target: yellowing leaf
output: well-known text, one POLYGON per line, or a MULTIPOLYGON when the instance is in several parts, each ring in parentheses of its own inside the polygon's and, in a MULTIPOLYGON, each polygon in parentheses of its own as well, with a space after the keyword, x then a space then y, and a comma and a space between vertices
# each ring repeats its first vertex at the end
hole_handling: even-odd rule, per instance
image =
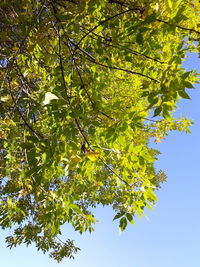
POLYGON ((168 7, 168 9, 171 10, 172 8, 172 1, 170 0, 167 1, 168 7))
POLYGON ((11 99, 10 95, 6 95, 6 96, 1 97, 1 101, 5 102, 11 99))
POLYGON ((81 162, 81 157, 77 156, 76 156, 72 158, 73 163, 79 164, 77 163, 81 162))
POLYGON ((57 100, 58 98, 56 95, 51 93, 52 92, 47 92, 45 95, 45 100, 44 98, 43 104, 46 105, 50 103, 52 99, 53 101, 54 99, 57 100))
POLYGON ((100 156, 100 152, 96 151, 88 151, 85 153, 88 158, 92 161, 96 161, 99 157, 100 156))
POLYGON ((12 81, 11 86, 13 89, 17 87, 18 86, 18 82, 16 81, 12 81))

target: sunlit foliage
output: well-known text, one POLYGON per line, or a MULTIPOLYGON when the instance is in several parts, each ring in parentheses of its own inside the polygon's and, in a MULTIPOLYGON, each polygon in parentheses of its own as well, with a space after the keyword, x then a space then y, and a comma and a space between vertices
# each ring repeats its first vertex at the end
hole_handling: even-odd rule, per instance
POLYGON ((68 223, 81 233, 92 230, 96 219, 90 210, 100 204, 112 206, 116 214, 115 219, 119 219, 119 226, 122 232, 126 227, 128 222, 134 223, 134 215, 142 216, 146 207, 152 208, 157 200, 155 192, 166 179, 166 175, 161 171, 155 170, 154 163, 157 159, 158 151, 150 147, 149 143, 152 139, 157 143, 163 141, 170 130, 188 131, 192 122, 185 118, 175 120, 172 115, 180 98, 190 99, 187 88, 191 89, 197 78, 195 71, 186 72, 181 66, 187 52, 198 52, 200 35, 199 0, 153 0, 149 1, 119 0, 0 0, 0 119, 0 224, 3 229, 11 228, 14 233, 6 238, 9 248, 22 243, 30 244, 34 243, 39 250, 50 253, 50 256, 59 261, 64 257, 72 258, 78 249, 71 240, 63 241, 59 239, 62 224, 68 223))

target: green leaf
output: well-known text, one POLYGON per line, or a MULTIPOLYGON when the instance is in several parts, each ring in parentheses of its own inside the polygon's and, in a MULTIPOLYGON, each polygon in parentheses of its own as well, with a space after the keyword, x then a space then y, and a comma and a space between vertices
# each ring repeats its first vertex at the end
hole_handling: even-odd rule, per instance
POLYGON ((114 216, 113 221, 121 217, 126 213, 124 212, 120 212, 118 213, 114 216))
POLYGON ((45 164, 47 159, 47 155, 48 154, 44 153, 42 155, 42 163, 45 164))
POLYGON ((152 108, 154 105, 158 103, 159 99, 160 98, 152 96, 152 94, 148 96, 148 100, 150 104, 148 107, 148 109, 152 108))
POLYGON ((186 90, 181 90, 183 91, 178 91, 178 94, 183 98, 187 99, 191 99, 189 95, 184 91, 186 90))
POLYGON ((153 117, 155 117, 159 115, 160 115, 160 114, 162 111, 162 106, 160 106, 155 109, 153 117))
POLYGON ((142 145, 137 146, 133 147, 132 151, 133 151, 134 154, 138 154, 143 148, 145 146, 142 145))
POLYGON ((146 160, 150 162, 156 161, 155 160, 148 152, 143 150, 140 154, 140 156, 141 156, 146 160))
POLYGON ((126 217, 124 217, 120 219, 120 225, 119 223, 120 232, 124 231, 126 229, 127 225, 127 221, 126 217))
POLYGON ((144 41, 143 36, 141 33, 138 33, 136 36, 136 42, 139 44, 143 44, 144 41))
POLYGON ((150 201, 155 202, 153 201, 157 201, 157 198, 155 194, 152 189, 153 188, 147 188, 145 192, 144 193, 145 197, 150 201))
POLYGON ((184 87, 187 88, 194 88, 193 84, 187 81, 184 82, 184 87))
POLYGON ((165 119, 170 119, 171 117, 170 112, 166 109, 164 107, 162 114, 165 119))
POLYGON ((185 72, 185 73, 181 75, 181 77, 184 81, 191 73, 191 71, 187 72, 185 72))
POLYGON ((154 11, 154 13, 150 15, 145 19, 144 23, 148 24, 156 20, 157 15, 154 11))
POLYGON ((126 217, 131 224, 134 224, 133 216, 129 213, 126 213, 126 217))
POLYGON ((70 204, 70 208, 75 212, 79 214, 83 214, 83 213, 79 207, 75 204, 70 204))

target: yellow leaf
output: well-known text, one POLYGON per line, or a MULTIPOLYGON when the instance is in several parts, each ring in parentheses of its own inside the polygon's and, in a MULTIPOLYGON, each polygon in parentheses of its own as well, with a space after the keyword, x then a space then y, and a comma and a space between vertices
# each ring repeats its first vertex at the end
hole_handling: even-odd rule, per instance
POLYGON ((73 163, 79 164, 77 163, 81 162, 81 157, 77 156, 76 155, 73 159, 72 157, 73 163))
POLYGON ((6 96, 1 97, 1 101, 5 102, 11 99, 10 95, 6 95, 6 96))
POLYGON ((99 158, 100 154, 100 152, 96 151, 94 151, 90 150, 92 151, 88 151, 84 154, 92 161, 95 161, 99 158))
POLYGON ((12 81, 11 86, 13 88, 15 88, 19 85, 17 81, 12 81))
POLYGON ((169 12, 172 8, 172 1, 170 0, 167 1, 169 12))

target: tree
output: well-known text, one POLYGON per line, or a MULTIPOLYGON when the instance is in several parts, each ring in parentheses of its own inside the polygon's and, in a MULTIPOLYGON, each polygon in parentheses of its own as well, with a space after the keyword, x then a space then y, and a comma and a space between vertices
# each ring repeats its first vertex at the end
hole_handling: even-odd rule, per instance
POLYGON ((64 242, 59 239, 62 224, 69 223, 79 232, 92 231, 96 220, 90 209, 100 205, 111 205, 116 213, 115 219, 119 219, 119 226, 122 231, 126 228, 128 222, 134 223, 134 216, 144 214, 145 207, 152 208, 157 200, 155 192, 166 179, 166 175, 161 171, 157 171, 154 166, 159 151, 152 149, 149 143, 152 138, 157 142, 161 142, 170 130, 188 131, 192 122, 185 118, 175 119, 171 116, 180 97, 190 99, 185 89, 193 87, 193 83, 198 80, 195 71, 186 72, 180 65, 188 52, 198 52, 200 31, 198 29, 200 22, 198 14, 200 6, 199 1, 195 0, 120 1, 116 0, 14 0, 10 1, 2 0, 0 4, 1 19, 0 24, 0 60, 1 66, 0 79, 1 83, 0 100, 1 109, 0 142, 0 224, 2 229, 13 228, 13 234, 5 238, 10 248, 22 243, 30 244, 35 243, 36 247, 44 252, 50 252, 50 256, 59 261, 65 256, 71 258, 79 250, 70 239, 64 242))

